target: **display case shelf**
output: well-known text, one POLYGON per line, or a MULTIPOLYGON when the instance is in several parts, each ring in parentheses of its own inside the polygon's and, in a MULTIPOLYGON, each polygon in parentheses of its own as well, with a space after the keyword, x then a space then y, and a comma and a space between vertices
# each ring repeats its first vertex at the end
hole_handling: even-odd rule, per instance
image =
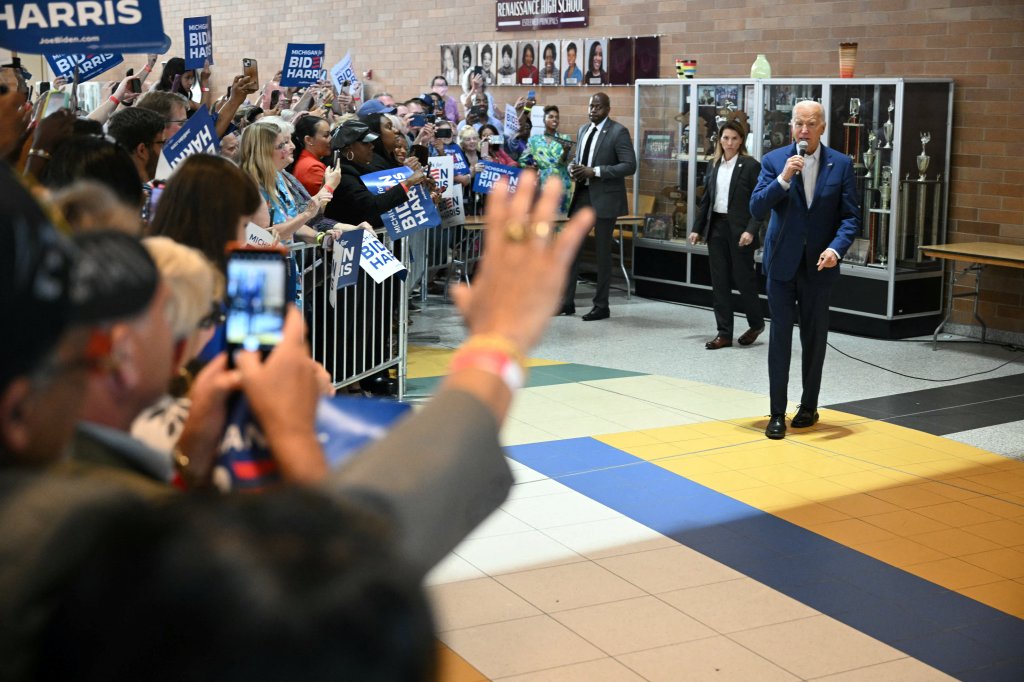
POLYGON ((651 214, 663 216, 673 225, 668 239, 636 238, 634 272, 638 295, 710 304, 710 286, 706 247, 687 242, 703 189, 703 178, 712 162, 717 130, 724 120, 737 118, 747 126, 746 150, 758 160, 769 151, 792 143, 789 122, 794 104, 807 98, 820 102, 825 109, 827 128, 821 142, 853 159, 862 214, 861 229, 841 266, 841 279, 833 293, 833 328, 887 337, 929 332, 937 321, 942 305, 942 265, 921 255, 918 246, 945 242, 950 164, 953 82, 949 79, 665 79, 636 81, 635 132, 639 169, 633 180, 633 214, 637 214, 642 201, 654 199, 651 214))

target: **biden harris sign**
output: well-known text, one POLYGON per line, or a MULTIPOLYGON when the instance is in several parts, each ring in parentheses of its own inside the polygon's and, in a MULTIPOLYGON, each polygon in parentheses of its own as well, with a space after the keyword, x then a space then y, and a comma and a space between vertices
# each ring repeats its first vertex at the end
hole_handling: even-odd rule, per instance
POLYGON ((325 77, 324 62, 325 44, 304 44, 288 43, 285 60, 282 70, 282 74, 279 84, 283 87, 299 87, 313 85, 325 77))
POLYGON ((0 46, 10 50, 30 54, 77 54, 89 52, 123 52, 140 53, 164 51, 165 40, 159 0, 0 0, 0 46))

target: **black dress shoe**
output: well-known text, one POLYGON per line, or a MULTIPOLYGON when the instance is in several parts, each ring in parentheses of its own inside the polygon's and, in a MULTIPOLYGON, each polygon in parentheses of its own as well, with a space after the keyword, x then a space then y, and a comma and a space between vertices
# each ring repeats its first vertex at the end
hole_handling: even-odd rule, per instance
POLYGON ((587 313, 582 316, 582 321, 593 321, 606 319, 610 317, 610 312, 608 308, 600 308, 595 306, 587 313))
POLYGON ((738 342, 741 346, 747 346, 751 345, 764 330, 764 326, 756 329, 750 328, 739 337, 738 342))
POLYGON ((797 412, 791 421, 791 425, 795 428, 804 428, 812 426, 819 421, 819 415, 817 411, 800 405, 797 412))
POLYGON ((775 414, 770 416, 770 420, 766 428, 765 434, 768 439, 779 440, 784 438, 787 430, 785 420, 785 414, 775 414))
POLYGON ((715 350, 727 347, 733 346, 731 338, 719 335, 713 339, 705 343, 705 348, 709 350, 715 350))
POLYGON ((574 315, 576 310, 574 305, 563 305, 555 314, 555 316, 570 316, 574 315))

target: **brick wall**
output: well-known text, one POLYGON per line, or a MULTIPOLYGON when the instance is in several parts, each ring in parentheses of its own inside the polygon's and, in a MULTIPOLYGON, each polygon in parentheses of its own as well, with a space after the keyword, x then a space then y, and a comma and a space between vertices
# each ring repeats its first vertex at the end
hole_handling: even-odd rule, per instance
MULTIPOLYGON (((797 0, 783 3, 776 0, 590 0, 590 28, 576 32, 541 32, 552 37, 662 35, 661 76, 674 77, 674 57, 696 57, 700 77, 746 77, 756 53, 766 53, 776 77, 837 77, 839 41, 859 42, 857 77, 952 76, 956 82, 949 235, 951 241, 985 240, 1024 245, 1024 171, 1018 158, 1024 134, 1024 4, 1017 0, 797 0)), ((213 14, 218 87, 226 85, 244 55, 260 59, 262 77, 272 76, 282 62, 285 42, 327 42, 329 64, 350 50, 358 70, 374 69, 373 85, 405 97, 423 91, 438 68, 438 44, 494 40, 494 4, 486 0, 337 0, 308 0, 304 3, 162 0, 166 32, 176 41, 174 54, 180 54, 181 20, 192 14, 213 14)), ((991 328, 1024 334, 1024 270, 987 269, 980 311, 991 328)), ((584 121, 589 88, 546 88, 540 92, 543 101, 561 106, 563 130, 573 130, 584 121)), ((613 103, 612 117, 632 125, 633 88, 607 88, 613 103)), ((493 88, 496 103, 511 102, 524 91, 520 88, 493 88)), ((530 34, 501 33, 503 39, 529 38, 530 34)), ((953 321, 970 323, 970 315, 960 311, 953 321)))

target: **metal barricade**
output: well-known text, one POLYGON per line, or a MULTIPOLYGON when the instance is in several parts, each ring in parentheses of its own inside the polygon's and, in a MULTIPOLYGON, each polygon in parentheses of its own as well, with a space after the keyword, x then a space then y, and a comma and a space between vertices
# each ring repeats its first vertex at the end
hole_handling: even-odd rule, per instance
MULTIPOLYGON (((398 399, 404 398, 407 367, 408 310, 405 282, 394 275, 378 285, 361 267, 356 284, 337 290, 335 304, 331 302, 330 290, 331 260, 330 253, 314 244, 296 244, 288 246, 297 271, 296 302, 305 317, 308 338, 313 358, 327 369, 336 388, 344 387, 392 368, 396 369, 398 377, 398 399)), ((394 246, 390 239, 378 233, 388 248, 394 252, 394 246)), ((408 268, 408 253, 402 253, 402 261, 408 268)))

